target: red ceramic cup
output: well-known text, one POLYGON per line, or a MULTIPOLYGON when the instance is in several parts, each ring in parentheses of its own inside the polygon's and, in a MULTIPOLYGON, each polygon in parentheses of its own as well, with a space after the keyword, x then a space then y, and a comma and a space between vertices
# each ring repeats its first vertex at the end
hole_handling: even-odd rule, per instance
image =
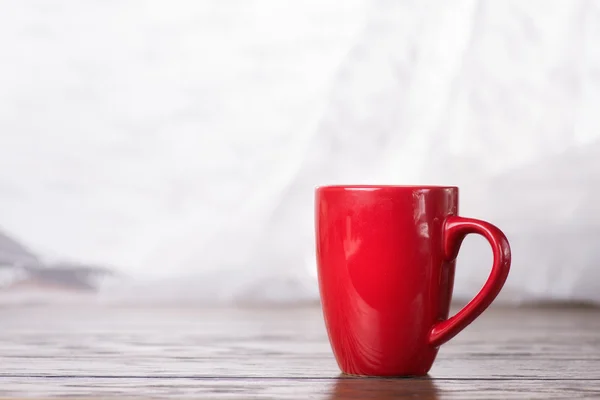
POLYGON ((346 374, 372 376, 418 376, 427 374, 433 363, 440 345, 451 339, 482 313, 496 297, 506 280, 511 262, 510 247, 504 234, 490 223, 458 216, 458 187, 430 186, 327 186, 316 189, 316 237, 319 284, 325 321, 331 345, 340 369, 346 374), (453 286, 456 259, 462 240, 470 232, 484 236, 492 247, 494 259, 490 276, 480 292, 457 314, 448 318, 453 286))

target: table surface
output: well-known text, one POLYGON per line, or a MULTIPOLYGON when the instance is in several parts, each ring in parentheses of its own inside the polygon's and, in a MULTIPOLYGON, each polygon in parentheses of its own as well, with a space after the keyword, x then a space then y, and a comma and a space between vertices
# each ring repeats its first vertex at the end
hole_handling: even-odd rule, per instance
POLYGON ((330 351, 319 307, 258 309, 140 308, 38 306, 38 307, 0 307, 0 398, 105 397, 133 398, 294 399, 382 399, 423 398, 427 399, 600 398, 600 310, 583 308, 491 309, 442 349, 429 377, 417 379, 366 379, 341 376, 330 351))

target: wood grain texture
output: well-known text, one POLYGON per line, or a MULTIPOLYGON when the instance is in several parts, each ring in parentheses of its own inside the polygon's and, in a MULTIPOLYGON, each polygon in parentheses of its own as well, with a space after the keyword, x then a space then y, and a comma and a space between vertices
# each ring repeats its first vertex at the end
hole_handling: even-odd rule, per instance
POLYGON ((444 346, 428 378, 416 379, 362 379, 341 376, 331 353, 319 308, 235 310, 231 309, 67 307, 0 307, 0 398, 28 397, 47 398, 54 397, 187 398, 236 399, 246 398, 269 399, 377 399, 420 398, 429 399, 600 398, 600 309, 491 309, 452 341, 444 346))

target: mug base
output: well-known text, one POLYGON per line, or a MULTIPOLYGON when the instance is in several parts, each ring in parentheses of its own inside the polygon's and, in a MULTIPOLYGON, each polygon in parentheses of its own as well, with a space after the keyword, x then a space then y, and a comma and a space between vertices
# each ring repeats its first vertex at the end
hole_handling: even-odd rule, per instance
POLYGON ((429 378, 429 374, 427 372, 422 374, 370 374, 350 373, 341 371, 341 378, 345 378, 349 379, 354 378, 369 378, 392 379, 400 379, 429 378))

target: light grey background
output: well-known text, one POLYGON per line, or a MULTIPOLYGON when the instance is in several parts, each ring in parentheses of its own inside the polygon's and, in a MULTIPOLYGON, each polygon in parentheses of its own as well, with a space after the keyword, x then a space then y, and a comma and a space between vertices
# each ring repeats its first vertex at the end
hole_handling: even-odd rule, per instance
MULTIPOLYGON (((461 186, 461 214, 496 222, 512 240, 514 264, 501 301, 548 300, 600 301, 600 189, 600 3, 585 1, 311 1, 40 1, 0 1, 0 224, 3 232, 25 244, 44 260, 64 260, 106 266, 120 271, 124 277, 101 285, 99 297, 104 301, 293 302, 317 299, 313 243, 312 192, 315 185, 331 183, 450 184, 461 186)), ((490 250, 482 239, 468 238, 460 255, 455 296, 467 300, 478 290, 489 272, 490 250)), ((9 272, 4 282, 16 280, 9 272)))

